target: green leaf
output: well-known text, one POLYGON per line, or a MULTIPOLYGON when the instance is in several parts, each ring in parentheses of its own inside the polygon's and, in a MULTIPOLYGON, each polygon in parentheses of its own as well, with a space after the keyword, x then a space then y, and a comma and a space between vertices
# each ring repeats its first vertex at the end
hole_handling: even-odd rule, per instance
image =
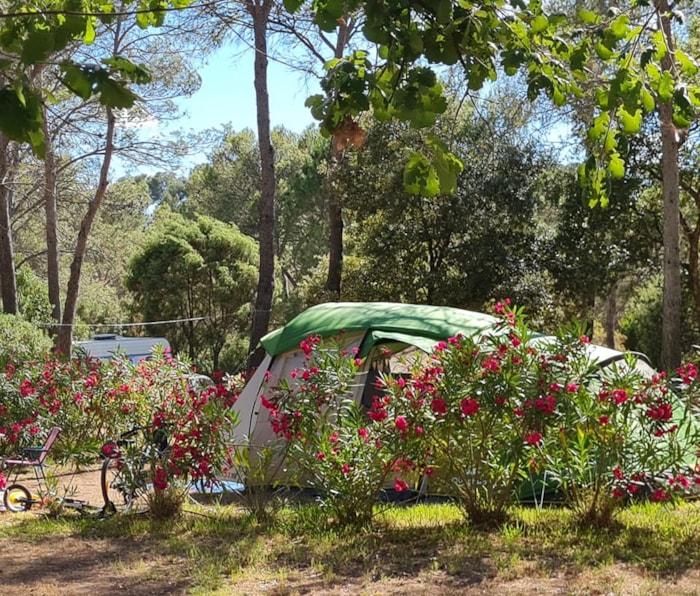
POLYGON ((610 23, 609 30, 616 39, 621 39, 625 38, 629 30, 629 25, 630 21, 629 16, 625 14, 622 14, 619 16, 610 23))
POLYGON ((598 14, 590 10, 584 9, 579 9, 577 12, 578 19, 585 23, 590 24, 596 24, 600 22, 600 18, 598 14))
POLYGON ((435 7, 436 15, 436 19, 439 24, 446 25, 452 21, 452 4, 451 0, 437 0, 437 6, 435 7))
POLYGON ((146 29, 149 27, 151 20, 149 14, 150 13, 140 12, 136 14, 136 21, 138 26, 142 29, 146 29))
POLYGON ((597 102, 597 106, 602 110, 608 110, 610 106, 610 93, 608 89, 599 87, 595 90, 597 102))
POLYGON ((95 29, 94 27, 93 18, 87 18, 85 24, 85 31, 83 36, 83 40, 86 45, 90 45, 94 42, 96 35, 95 29))
POLYGON ((590 141, 595 142, 601 139, 607 133, 610 123, 610 117, 607 112, 603 112, 594 119, 593 124, 589 129, 587 135, 590 141))
POLYGON ((439 192, 440 186, 437 174, 430 162, 425 156, 418 152, 414 152, 409 159, 404 170, 404 187, 408 193, 415 195, 436 196, 439 192))
POLYGON ((698 67, 695 61, 682 50, 678 49, 675 53, 676 60, 681 67, 681 71, 684 75, 689 76, 694 76, 698 71, 698 67))
POLYGON ((644 110, 647 112, 651 112, 655 109, 656 105, 653 95, 649 92, 645 86, 643 86, 640 91, 640 96, 644 110))
POLYGON ((128 89, 125 84, 119 82, 112 79, 106 79, 98 85, 96 92, 99 96, 99 100, 102 105, 118 108, 131 108, 139 97, 128 89))
POLYGON ((284 7, 288 12, 293 13, 297 11, 301 7, 305 0, 283 0, 284 7))
POLYGON ((145 84, 151 81, 151 76, 147 69, 144 65, 136 65, 130 60, 122 56, 116 56, 104 59, 103 58, 102 63, 119 72, 120 75, 137 84, 145 84))
POLYGON ((674 92, 675 82, 671 73, 667 71, 664 71, 659 79, 657 92, 660 102, 666 102, 672 99, 674 92))
POLYGON ((0 130, 10 139, 30 145, 37 156, 43 157, 45 145, 42 127, 42 115, 40 98, 30 89, 19 86, 15 89, 8 87, 0 89, 0 130))
POLYGON ((76 64, 67 61, 61 64, 61 68, 63 75, 61 82, 76 95, 85 101, 90 98, 93 92, 93 78, 89 70, 76 64))
POLYGON ((459 158, 449 151, 444 143, 434 136, 429 136, 427 142, 434 154, 433 165, 439 180, 439 192, 442 194, 449 194, 455 192, 457 185, 457 177, 463 170, 463 165, 459 158))
POLYGON ((619 155, 615 153, 611 157, 608 167, 608 170, 613 177, 617 179, 623 179, 625 172, 625 164, 619 155))
POLYGON ((655 49, 655 58, 660 61, 665 57, 668 51, 668 47, 666 41, 663 31, 657 30, 651 37, 651 39, 655 49))
POLYGON ((623 132, 626 134, 636 134, 640 131, 642 122, 642 111, 638 109, 632 114, 620 106, 617 112, 618 119, 623 132))
POLYGON ((594 49, 599 58, 606 61, 611 59, 613 55, 612 50, 606 46, 601 42, 595 44, 594 49))
POLYGON ((533 33, 539 33, 546 30, 549 25, 549 21, 546 16, 541 14, 536 17, 536 18, 532 20, 531 25, 531 29, 533 33))
POLYGON ((54 32, 48 29, 42 30, 35 30, 29 33, 22 47, 21 60, 26 65, 31 65, 43 61, 55 48, 54 32))

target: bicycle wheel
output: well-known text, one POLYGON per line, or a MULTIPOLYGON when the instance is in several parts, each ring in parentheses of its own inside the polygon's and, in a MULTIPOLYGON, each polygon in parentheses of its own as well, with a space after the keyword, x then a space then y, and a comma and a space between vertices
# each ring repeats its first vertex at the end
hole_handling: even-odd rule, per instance
POLYGON ((33 503, 32 496, 29 490, 21 484, 13 484, 5 489, 3 500, 6 511, 13 512, 29 511, 33 503))
POLYGON ((131 507, 134 499, 133 493, 125 480, 125 476, 122 472, 123 461, 118 458, 109 458, 104 461, 101 472, 101 487, 104 504, 103 512, 107 513, 122 512, 128 511, 131 507))

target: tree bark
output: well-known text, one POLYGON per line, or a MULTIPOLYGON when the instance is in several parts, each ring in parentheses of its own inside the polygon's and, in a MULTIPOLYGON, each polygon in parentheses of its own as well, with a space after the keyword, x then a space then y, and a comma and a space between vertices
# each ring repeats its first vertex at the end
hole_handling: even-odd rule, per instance
POLYGON ((340 297, 342 279, 343 259, 343 229, 342 210, 340 198, 336 192, 330 191, 328 202, 329 226, 329 265, 325 290, 337 299, 340 297))
MULTIPOLYGON (((678 132, 673 123, 673 101, 659 103, 659 115, 661 131, 662 153, 661 163, 663 207, 663 272, 664 278, 663 293, 662 348, 661 363, 663 370, 672 370, 680 365, 681 353, 681 279, 680 249, 679 164, 678 158, 679 146, 678 132)), ((659 17, 659 25, 665 36, 668 50, 662 61, 662 67, 664 72, 673 72, 674 64, 674 48, 670 20, 670 9, 667 0, 656 0, 655 4, 659 17)))
POLYGON ((267 68, 268 64, 267 43, 267 30, 272 0, 246 0, 246 6, 253 20, 255 56, 254 63, 254 82, 256 97, 258 139, 261 163, 261 194, 259 206, 259 274, 256 299, 252 320, 251 337, 249 347, 248 369, 252 370, 260 364, 264 355, 258 346, 260 340, 267 332, 271 314, 274 286, 275 191, 276 183, 274 156, 274 149, 271 142, 269 96, 267 84, 267 68))
POLYGON ((615 347, 615 335, 617 311, 617 285, 615 282, 610 289, 607 299, 606 304, 605 329, 607 347, 614 349, 615 347))
POLYGON ((0 289, 3 305, 3 312, 11 314, 18 314, 18 303, 11 222, 12 200, 13 191, 12 182, 14 164, 11 155, 11 144, 5 135, 0 133, 0 289))
MULTIPOLYGON (((48 117, 45 103, 43 109, 43 125, 46 148, 44 159, 44 198, 46 225, 48 295, 52 310, 52 319, 58 323, 61 319, 60 270, 57 213, 57 174, 53 142, 47 125, 48 117)), ((51 335, 56 335, 56 327, 50 330, 51 335)))
MULTIPOLYGON (((344 242, 343 237, 344 226, 342 216, 342 201, 333 184, 326 184, 328 195, 329 239, 329 264, 325 287, 326 291, 339 300, 342 287, 343 253, 344 242)), ((347 21, 341 21, 338 30, 338 36, 334 51, 334 59, 342 58, 350 37, 351 31, 347 21)), ((331 162, 332 166, 329 173, 332 178, 340 153, 335 146, 335 142, 331 144, 331 162)))
POLYGON ((105 141, 104 154, 98 184, 85 216, 82 221, 72 262, 70 266, 70 274, 68 282, 62 322, 57 335, 56 348, 59 353, 70 354, 72 339, 72 333, 80 287, 80 279, 90 231, 105 195, 109 183, 108 179, 112 156, 114 151, 115 117, 111 108, 106 107, 107 125, 105 135, 105 141))

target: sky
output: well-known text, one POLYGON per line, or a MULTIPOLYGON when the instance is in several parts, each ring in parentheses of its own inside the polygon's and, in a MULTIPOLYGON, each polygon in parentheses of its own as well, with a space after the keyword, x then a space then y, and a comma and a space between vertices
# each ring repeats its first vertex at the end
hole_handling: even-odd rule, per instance
MULTIPOLYGON (((249 128, 257 135, 257 123, 252 52, 241 52, 224 46, 209 56, 207 64, 199 70, 201 81, 201 88, 193 96, 181 98, 175 101, 186 115, 179 119, 165 124, 154 120, 142 125, 142 134, 146 137, 159 137, 171 131, 198 132, 230 124, 234 132, 249 128)), ((268 64, 268 85, 272 127, 282 126, 293 132, 300 133, 310 125, 318 125, 304 104, 309 95, 321 92, 317 82, 305 80, 303 75, 271 59, 268 64)), ((208 149, 187 157, 181 165, 187 171, 207 160, 208 149)), ((113 162, 113 175, 116 179, 133 172, 116 157, 113 162)), ((160 170, 163 166, 138 166, 138 173, 153 174, 160 170)))
MULTIPOLYGON (((247 127, 256 130, 256 111, 253 78, 253 52, 236 55, 230 48, 223 47, 210 58, 209 62, 200 72, 202 83, 200 90, 192 96, 178 101, 179 105, 190 114, 178 124, 183 128, 198 131, 231 123, 234 130, 241 130, 247 127)), ((293 132, 301 132, 309 125, 315 123, 304 103, 308 96, 319 91, 309 88, 302 75, 274 61, 270 61, 268 68, 268 84, 272 126, 282 125, 293 132)))

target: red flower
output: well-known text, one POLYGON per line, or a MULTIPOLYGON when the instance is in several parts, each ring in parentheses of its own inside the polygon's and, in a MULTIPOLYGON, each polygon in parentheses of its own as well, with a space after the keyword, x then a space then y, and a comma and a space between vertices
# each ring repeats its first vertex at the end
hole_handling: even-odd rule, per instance
POLYGON ((156 490, 163 491, 168 487, 168 483, 167 472, 161 466, 157 467, 154 475, 154 479, 153 483, 156 490))
POLYGON ((402 432, 406 432, 408 425, 406 419, 402 416, 398 416, 395 421, 395 425, 398 430, 402 432))
POLYGON ((652 501, 657 502, 661 502, 666 501, 671 499, 671 495, 663 489, 657 488, 652 495, 652 501))
POLYGON ((479 402, 472 398, 464 398, 460 404, 460 408, 462 412, 465 416, 471 416, 477 413, 480 407, 479 402))
POLYGON ((394 489, 398 492, 402 492, 409 489, 409 485, 408 484, 404 479, 400 478, 396 478, 395 481, 394 485, 394 489))
POLYGON ((531 445, 539 445, 541 442, 543 438, 542 434, 538 432, 533 432, 525 436, 525 442, 531 445))
POLYGON ((431 402, 431 409, 434 413, 439 414, 445 414, 447 411, 447 406, 445 401, 441 398, 433 398, 431 402))
POLYGON ((627 391, 623 389, 615 389, 612 393, 612 398, 616 405, 620 405, 626 401, 629 397, 627 391))
POLYGON ((671 405, 667 403, 662 403, 650 406, 646 413, 647 416, 655 420, 667 420, 671 419, 673 411, 671 405))

